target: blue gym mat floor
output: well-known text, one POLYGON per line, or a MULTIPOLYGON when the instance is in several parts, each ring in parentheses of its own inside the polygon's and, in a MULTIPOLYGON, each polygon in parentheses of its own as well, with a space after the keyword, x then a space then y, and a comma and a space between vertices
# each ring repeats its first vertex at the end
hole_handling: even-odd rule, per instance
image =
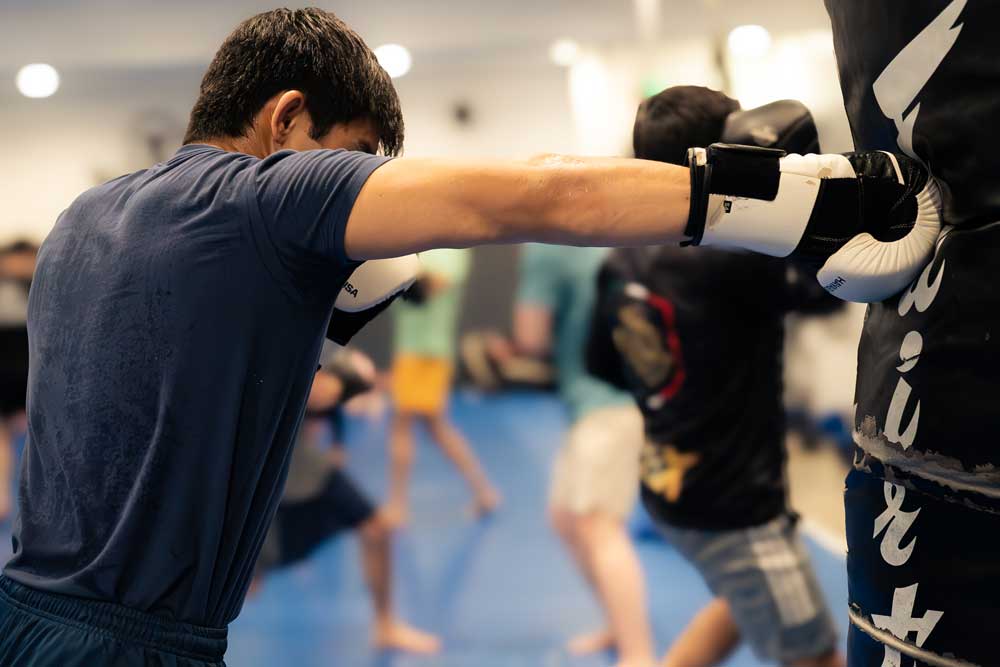
MULTIPOLYGON (((459 392, 452 404, 452 414, 504 495, 505 501, 497 515, 478 522, 465 515, 469 497, 464 483, 432 444, 421 436, 413 476, 410 525, 396 538, 396 587, 398 611, 410 621, 443 637, 444 651, 432 658, 375 653, 369 643, 370 604, 362 583, 355 538, 350 534, 329 540, 304 563, 269 576, 258 596, 248 601, 231 630, 227 663, 232 667, 459 667, 604 667, 614 664, 611 654, 579 659, 564 652, 564 642, 575 633, 600 627, 600 610, 547 526, 544 512, 550 464, 566 425, 562 409, 552 397, 530 394, 483 397, 459 392)), ((663 650, 709 596, 694 570, 663 541, 647 534, 638 544, 648 583, 650 609, 659 652, 663 650)), ((351 420, 347 430, 349 470, 374 498, 382 498, 386 474, 386 421, 351 420)), ((807 537, 819 577, 845 636, 847 587, 843 556, 832 554, 807 537)), ((752 667, 760 664, 745 647, 726 664, 730 667, 752 667)))

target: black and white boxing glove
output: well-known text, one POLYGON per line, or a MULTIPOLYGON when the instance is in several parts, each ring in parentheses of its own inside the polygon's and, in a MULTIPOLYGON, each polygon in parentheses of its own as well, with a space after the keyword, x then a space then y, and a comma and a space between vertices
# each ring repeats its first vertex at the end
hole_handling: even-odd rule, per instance
POLYGON ((847 301, 872 302, 886 299, 909 285, 930 258, 941 227, 941 198, 938 186, 925 167, 911 158, 882 151, 839 154, 786 155, 783 151, 715 143, 707 149, 690 149, 688 159, 691 172, 691 206, 686 234, 691 238, 687 244, 745 249, 777 257, 789 257, 815 269, 818 282, 832 294, 847 301))
POLYGON ((343 346, 368 323, 387 308, 396 298, 413 284, 422 269, 417 255, 411 254, 402 257, 367 261, 355 270, 343 286, 337 298, 327 332, 327 338, 343 346))

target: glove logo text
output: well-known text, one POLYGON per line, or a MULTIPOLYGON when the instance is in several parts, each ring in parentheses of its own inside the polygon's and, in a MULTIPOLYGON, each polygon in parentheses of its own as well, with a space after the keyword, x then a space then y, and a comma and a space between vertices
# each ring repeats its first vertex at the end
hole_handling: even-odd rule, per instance
POLYGON ((845 284, 846 280, 842 277, 838 276, 835 280, 832 281, 828 284, 823 286, 827 291, 832 293, 845 284))

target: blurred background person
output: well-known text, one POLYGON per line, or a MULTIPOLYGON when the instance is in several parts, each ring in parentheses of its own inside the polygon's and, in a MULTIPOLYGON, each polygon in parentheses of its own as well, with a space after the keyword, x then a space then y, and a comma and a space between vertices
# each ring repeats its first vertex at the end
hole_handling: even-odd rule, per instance
POLYGON ((645 584, 641 565, 625 525, 636 501, 639 457, 643 442, 642 417, 629 395, 590 375, 585 369, 584 346, 595 301, 596 273, 607 253, 606 249, 529 244, 522 246, 511 341, 493 336, 482 349, 483 359, 471 362, 470 367, 497 369, 502 377, 510 378, 509 368, 538 367, 526 360, 551 360, 556 370, 556 387, 569 415, 570 425, 552 468, 548 512, 553 527, 601 604, 606 620, 606 627, 574 638, 567 644, 570 653, 581 654, 616 649, 620 667, 647 667, 654 663, 653 644, 646 606, 645 584))
MULTIPOLYGON (((665 247, 616 250, 601 271, 598 312, 589 346, 590 367, 602 377, 632 391, 645 417, 646 444, 641 455, 642 501, 667 540, 696 567, 714 596, 671 645, 663 661, 664 667, 711 667, 722 664, 742 641, 749 643, 761 661, 797 667, 838 667, 846 663, 837 646, 837 631, 797 528, 798 516, 788 507, 784 448, 785 426, 782 385, 783 318, 794 310, 830 310, 838 305, 809 274, 798 278, 783 261, 750 253, 665 247)), ((705 87, 677 86, 661 92, 641 104, 633 127, 636 157, 683 165, 688 147, 722 142, 774 147, 802 153, 820 152, 811 114, 798 102, 780 102, 742 113, 738 101, 705 87)))
POLYGON ((390 486, 385 511, 388 520, 397 527, 409 521, 409 483, 415 455, 415 431, 420 426, 455 467, 472 490, 471 515, 477 517, 493 512, 501 501, 500 494, 489 479, 465 438, 448 417, 448 404, 451 393, 459 312, 470 265, 470 251, 461 249, 438 249, 420 254, 423 273, 412 289, 410 298, 395 305, 391 390, 394 408, 390 436, 390 486))
POLYGON ((28 346, 26 322, 28 293, 38 250, 37 245, 25 240, 20 240, 0 249, 0 521, 6 520, 10 515, 13 499, 13 482, 15 474, 13 443, 26 430, 25 409, 28 367, 28 346))
POLYGON ((306 404, 306 415, 293 449, 283 496, 258 560, 253 588, 257 589, 268 572, 302 561, 327 540, 345 531, 353 531, 359 538, 363 573, 371 598, 374 614, 372 638, 375 647, 422 654, 435 653, 440 650, 440 639, 406 624, 395 615, 393 605, 392 529, 385 517, 344 471, 345 452, 340 442, 341 409, 345 402, 372 389, 377 376, 372 361, 358 351, 327 345, 306 404), (334 443, 324 443, 323 429, 331 423, 334 428, 334 443))

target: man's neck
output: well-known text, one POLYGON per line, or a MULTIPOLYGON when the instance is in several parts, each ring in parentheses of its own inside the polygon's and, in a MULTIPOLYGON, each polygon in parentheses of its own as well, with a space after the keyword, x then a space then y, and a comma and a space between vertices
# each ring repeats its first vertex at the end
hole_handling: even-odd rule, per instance
POLYGON ((246 136, 236 137, 217 137, 190 142, 212 146, 228 152, 237 152, 255 156, 262 159, 268 155, 263 144, 257 137, 257 133, 251 130, 246 136))

